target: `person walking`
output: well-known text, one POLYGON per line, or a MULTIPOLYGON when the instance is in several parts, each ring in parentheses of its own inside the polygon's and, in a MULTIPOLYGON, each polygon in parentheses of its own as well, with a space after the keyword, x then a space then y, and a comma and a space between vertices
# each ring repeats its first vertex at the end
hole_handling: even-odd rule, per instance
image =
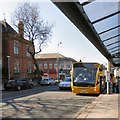
MULTIPOLYGON (((110 80, 110 93, 112 93, 113 89, 113 75, 111 75, 110 80)), ((107 89, 107 84, 106 87, 107 89)))
POLYGON ((112 86, 112 93, 115 93, 116 83, 115 85, 116 81, 116 79, 113 74, 111 78, 112 86))

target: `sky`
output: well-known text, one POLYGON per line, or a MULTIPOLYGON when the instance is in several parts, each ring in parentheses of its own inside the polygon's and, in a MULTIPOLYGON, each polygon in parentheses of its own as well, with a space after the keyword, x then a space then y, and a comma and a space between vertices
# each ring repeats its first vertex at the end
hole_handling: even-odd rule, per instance
MULTIPOLYGON (((55 5, 51 2, 49 0, 45 0, 45 2, 41 2, 38 0, 29 0, 31 2, 38 2, 38 3, 40 7, 40 14, 44 20, 49 22, 50 23, 54 23, 55 25, 53 29, 52 37, 50 38, 48 43, 42 47, 42 52, 40 53, 58 53, 58 43, 62 42, 63 43, 59 45, 59 53, 65 56, 66 57, 70 57, 78 61, 81 59, 84 62, 97 62, 106 65, 107 61, 106 59, 89 41, 73 24, 55 5)), ((11 16, 13 12, 17 6, 18 2, 24 2, 28 0, 13 0, 12 0, 8 2, 7 0, 0 0, 0 20, 3 20, 4 18, 5 17, 7 22, 13 27, 11 23, 11 16), (5 16, 4 15, 5 13, 5 16)))

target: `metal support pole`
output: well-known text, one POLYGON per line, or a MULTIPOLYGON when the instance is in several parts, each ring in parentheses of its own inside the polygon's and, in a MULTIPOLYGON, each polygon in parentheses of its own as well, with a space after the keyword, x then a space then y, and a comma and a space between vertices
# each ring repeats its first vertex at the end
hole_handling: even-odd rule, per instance
POLYGON ((111 86, 109 86, 110 80, 110 68, 111 70, 110 66, 110 62, 108 61, 107 74, 107 94, 111 94, 110 93, 109 87, 111 86))
POLYGON ((8 60, 8 80, 10 80, 10 56, 7 56, 8 60))
POLYGON ((57 64, 57 77, 59 83, 59 55, 58 53, 57 64))
POLYGON ((59 45, 63 43, 61 42, 59 42, 58 45, 58 50, 57 63, 57 76, 58 82, 60 82, 59 79, 59 45))
POLYGON ((57 62, 57 77, 59 83, 59 42, 58 45, 58 49, 57 62))

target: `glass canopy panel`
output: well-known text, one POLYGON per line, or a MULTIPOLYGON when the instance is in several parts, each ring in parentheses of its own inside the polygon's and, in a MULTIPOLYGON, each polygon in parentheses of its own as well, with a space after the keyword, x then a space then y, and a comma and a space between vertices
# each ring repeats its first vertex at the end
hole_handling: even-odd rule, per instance
POLYGON ((119 32, 118 34, 118 28, 111 30, 100 35, 99 35, 102 41, 114 36, 120 34, 119 32))
POLYGON ((99 37, 100 37, 102 41, 106 48, 113 58, 112 58, 115 63, 117 64, 119 63, 120 65, 120 58, 114 58, 114 55, 116 55, 116 53, 120 52, 120 36, 116 36, 120 34, 120 21, 119 23, 120 18, 118 17, 120 17, 120 13, 117 12, 120 11, 118 3, 120 1, 115 1, 114 3, 114 0, 111 2, 107 2, 101 1, 103 2, 97 2, 100 0, 94 0, 96 1, 91 0, 94 2, 88 4, 84 4, 84 2, 90 2, 86 0, 79 0, 81 4, 82 4, 86 14, 90 20, 97 32, 99 37), (103 33, 100 32, 104 32, 105 33, 103 33), (100 34, 98 33, 102 33, 101 34, 100 34))
POLYGON ((105 47, 108 49, 112 49, 114 47, 118 46, 118 43, 114 43, 116 44, 113 44, 105 47))
POLYGON ((113 55, 119 52, 117 49, 116 51, 112 52, 111 55, 113 55))
POLYGON ((98 0, 95 0, 95 1, 91 3, 84 6, 83 7, 91 22, 92 22, 99 19, 109 15, 118 11, 118 3, 116 2, 98 2, 98 0))
POLYGON ((118 25, 118 15, 119 14, 115 15, 106 19, 103 20, 93 25, 98 33, 103 32, 101 31, 108 30, 110 28, 114 27, 118 25))
MULTIPOLYGON (((114 43, 118 41, 118 37, 116 37, 114 38, 103 42, 105 46, 110 45, 108 44, 114 43)), ((117 46, 118 46, 118 45, 117 44, 117 46)))
POLYGON ((117 51, 118 49, 118 47, 116 47, 107 51, 111 52, 110 53, 114 52, 112 51, 117 51))

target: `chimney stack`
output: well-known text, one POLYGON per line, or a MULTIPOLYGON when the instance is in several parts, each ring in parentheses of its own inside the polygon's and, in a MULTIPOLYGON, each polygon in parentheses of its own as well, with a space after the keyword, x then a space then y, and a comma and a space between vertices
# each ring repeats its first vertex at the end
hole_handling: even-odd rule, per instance
POLYGON ((18 29, 19 35, 20 37, 24 38, 24 25, 22 21, 19 21, 18 25, 18 29))

